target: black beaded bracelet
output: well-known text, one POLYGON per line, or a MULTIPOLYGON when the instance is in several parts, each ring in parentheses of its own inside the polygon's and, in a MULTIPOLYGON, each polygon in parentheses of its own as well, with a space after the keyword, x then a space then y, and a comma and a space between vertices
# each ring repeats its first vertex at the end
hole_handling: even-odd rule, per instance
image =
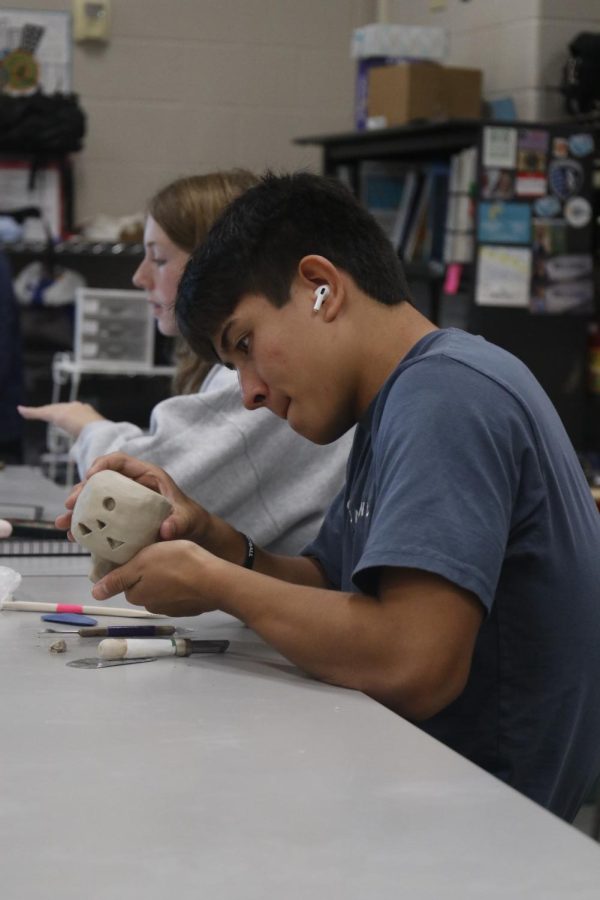
POLYGON ((253 569, 255 557, 255 546, 253 541, 247 534, 241 533, 246 542, 246 555, 245 559, 242 566, 248 569, 253 569))

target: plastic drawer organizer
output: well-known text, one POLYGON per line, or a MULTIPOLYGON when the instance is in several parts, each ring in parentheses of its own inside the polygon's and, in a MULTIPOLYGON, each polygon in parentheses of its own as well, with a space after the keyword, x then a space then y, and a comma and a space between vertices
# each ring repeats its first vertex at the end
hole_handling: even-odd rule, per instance
MULTIPOLYGON (((85 287, 76 291, 74 353, 55 353, 52 368, 53 382, 52 403, 61 401, 61 388, 68 386, 68 399, 72 401, 77 399, 82 376, 88 375, 173 376, 174 366, 154 366, 155 325, 152 310, 144 292, 133 290, 113 290, 85 287)), ((67 483, 73 483, 74 467, 68 453, 72 441, 53 425, 48 425, 46 441, 48 452, 42 456, 42 463, 49 463, 49 476, 56 478, 58 463, 67 463, 67 483)))
POLYGON ((149 369, 153 366, 155 329, 152 311, 143 292, 131 290, 110 290, 87 288, 77 289, 74 352, 74 361, 85 366, 92 363, 96 372, 149 369))

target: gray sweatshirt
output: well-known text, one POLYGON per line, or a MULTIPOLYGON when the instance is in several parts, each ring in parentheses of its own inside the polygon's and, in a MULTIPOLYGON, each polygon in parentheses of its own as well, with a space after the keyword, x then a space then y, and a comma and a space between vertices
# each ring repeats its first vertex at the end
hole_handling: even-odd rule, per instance
POLYGON ((213 366, 197 394, 176 396, 162 401, 152 411, 149 431, 145 432, 132 423, 103 420, 86 425, 70 451, 82 476, 97 456, 119 450, 156 464, 165 469, 182 491, 213 513, 222 517, 236 528, 248 534, 261 546, 279 553, 294 554, 315 537, 326 509, 343 484, 353 430, 331 445, 319 446, 296 434, 287 423, 267 410, 248 411, 243 407, 236 373, 221 366, 213 366))

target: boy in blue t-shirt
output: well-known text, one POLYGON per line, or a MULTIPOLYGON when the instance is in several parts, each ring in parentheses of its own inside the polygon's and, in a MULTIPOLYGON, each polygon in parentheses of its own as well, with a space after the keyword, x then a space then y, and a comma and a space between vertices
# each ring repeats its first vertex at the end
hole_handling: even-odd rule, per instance
POLYGON ((567 819, 572 819, 600 769, 600 707, 595 696, 600 677, 600 520, 580 467, 554 408, 529 371, 514 357, 477 337, 454 330, 439 330, 412 306, 399 260, 378 226, 342 186, 305 173, 267 177, 234 202, 193 257, 180 284, 176 310, 181 331, 198 353, 211 353, 237 369, 246 407, 267 407, 312 441, 327 445, 358 422, 344 489, 332 506, 318 535, 299 558, 278 557, 254 547, 251 540, 187 499, 162 470, 120 455, 101 459, 90 471, 111 466, 132 477, 150 477, 176 510, 160 531, 165 541, 146 550, 94 586, 99 600, 124 589, 132 604, 152 596, 151 611, 187 616, 218 607, 244 621, 295 663, 322 680, 362 690, 517 789, 567 819))

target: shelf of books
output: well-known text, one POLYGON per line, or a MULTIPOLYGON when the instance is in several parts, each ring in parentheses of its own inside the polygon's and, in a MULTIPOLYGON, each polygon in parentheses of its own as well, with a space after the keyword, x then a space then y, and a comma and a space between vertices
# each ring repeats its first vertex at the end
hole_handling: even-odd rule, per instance
POLYGON ((452 155, 450 159, 424 163, 411 163, 366 160, 361 164, 359 172, 359 197, 377 220, 408 267, 416 263, 429 265, 436 274, 448 263, 465 263, 473 261, 474 225, 473 192, 476 178, 477 148, 472 146, 452 155))
MULTIPOLYGON (((300 144, 319 144, 323 149, 323 173, 342 180, 372 213, 385 231, 402 259, 415 294, 424 295, 423 309, 437 322, 442 294, 450 292, 455 296, 465 291, 464 264, 471 262, 473 251, 473 205, 471 201, 480 125, 476 120, 454 120, 443 122, 422 123, 378 131, 356 132, 298 139, 300 144)), ((454 307, 465 308, 465 298, 459 297, 454 307)))

